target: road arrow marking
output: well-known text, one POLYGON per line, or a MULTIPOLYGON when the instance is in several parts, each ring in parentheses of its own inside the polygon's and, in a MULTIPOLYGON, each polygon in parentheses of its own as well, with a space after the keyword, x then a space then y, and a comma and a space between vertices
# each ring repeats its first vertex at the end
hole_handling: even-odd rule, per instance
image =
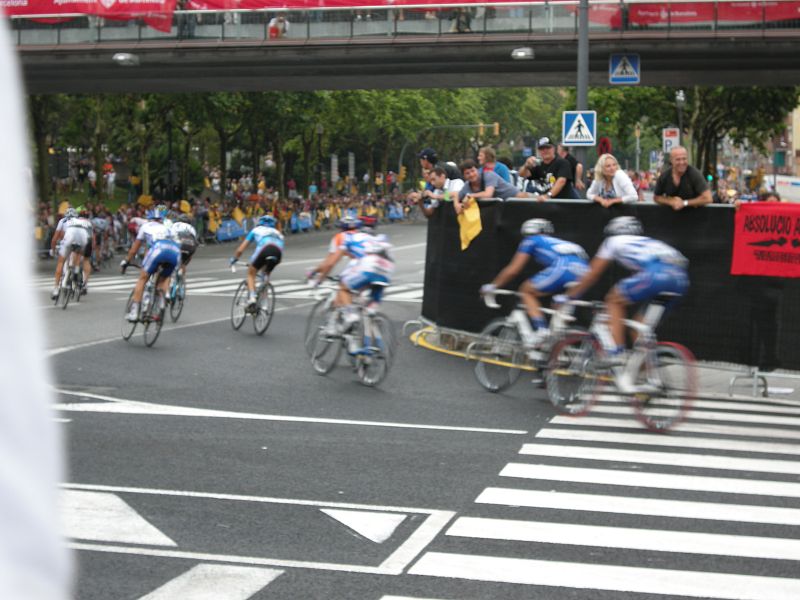
POLYGON ((389 539, 396 529, 405 519, 407 515, 399 514, 345 510, 330 509, 321 509, 321 511, 367 539, 379 544, 389 539))

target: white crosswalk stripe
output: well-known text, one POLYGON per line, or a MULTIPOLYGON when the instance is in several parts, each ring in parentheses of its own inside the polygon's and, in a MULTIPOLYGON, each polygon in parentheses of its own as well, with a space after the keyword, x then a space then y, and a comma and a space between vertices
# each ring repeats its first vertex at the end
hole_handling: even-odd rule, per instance
POLYGON ((703 400, 688 421, 667 436, 640 431, 628 408, 603 401, 597 414, 583 418, 556 417, 499 472, 499 484, 483 489, 473 506, 453 522, 445 535, 459 545, 442 540, 445 550, 433 543, 408 572, 433 577, 612 592, 734 600, 776 600, 800 598, 800 469, 797 421, 797 404, 770 400, 743 402, 703 400), (571 548, 569 561, 563 561, 567 545, 571 548))
MULTIPOLYGON (((238 288, 242 279, 218 277, 188 277, 187 282, 187 293, 191 295, 204 295, 223 296, 232 295, 238 288)), ((136 278, 132 276, 95 276, 90 280, 89 289, 91 293, 123 293, 133 288, 136 278)), ((304 281, 281 279, 272 282, 278 297, 297 299, 315 299, 317 290, 304 281)), ((409 302, 421 302, 423 295, 423 283, 390 285, 384 293, 384 300, 388 301, 409 302)), ((33 285, 36 290, 51 290, 53 283, 52 277, 42 278, 34 279, 33 285)))

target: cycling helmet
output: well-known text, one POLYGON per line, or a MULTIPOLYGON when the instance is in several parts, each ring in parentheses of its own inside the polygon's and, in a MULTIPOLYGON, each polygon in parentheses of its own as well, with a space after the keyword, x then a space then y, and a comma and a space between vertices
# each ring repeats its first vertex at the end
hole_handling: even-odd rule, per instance
POLYGON ((362 216, 360 219, 362 227, 372 230, 376 229, 377 223, 377 218, 373 216, 362 216))
POLYGON ((362 221, 356 218, 348 216, 346 216, 339 220, 338 225, 340 229, 347 230, 353 230, 358 229, 363 225, 362 221))
POLYGON ((183 223, 190 224, 191 224, 192 220, 189 214, 180 214, 178 217, 178 221, 183 223))
POLYGON ((258 225, 262 226, 273 227, 275 226, 277 222, 275 218, 271 215, 262 215, 258 220, 258 225))
POLYGON ((529 236, 543 234, 554 234, 554 228, 552 224, 549 220, 541 218, 527 219, 522 225, 521 230, 521 234, 526 237, 529 236))
POLYGON ((609 221, 604 230, 604 236, 625 235, 642 235, 643 232, 641 223, 637 218, 630 216, 620 216, 609 221))
POLYGON ((147 210, 145 217, 149 220, 157 220, 159 221, 163 219, 164 215, 156 208, 147 210))
POLYGON ((166 205, 162 204, 158 204, 155 208, 156 211, 160 214, 162 218, 165 218, 168 214, 169 211, 166 205))
POLYGON ((74 218, 78 217, 78 211, 74 208, 71 207, 66 210, 64 214, 64 218, 74 218))

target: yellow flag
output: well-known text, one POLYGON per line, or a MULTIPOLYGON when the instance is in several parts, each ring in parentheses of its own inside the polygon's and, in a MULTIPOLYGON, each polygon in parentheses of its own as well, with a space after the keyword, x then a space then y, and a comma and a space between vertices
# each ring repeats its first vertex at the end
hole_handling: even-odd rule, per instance
POLYGON ((153 198, 151 195, 141 195, 138 199, 138 204, 146 208, 150 207, 154 203, 153 198))
POLYGON ((66 211, 70 206, 68 201, 62 201, 59 205, 58 209, 58 213, 62 215, 64 215, 66 211))
POLYGON ((238 207, 235 207, 231 214, 231 215, 236 222, 240 225, 242 225, 244 217, 244 214, 241 209, 237 206, 238 207))
POLYGON ((457 217, 459 222, 460 230, 461 247, 462 251, 468 248, 472 240, 480 234, 482 230, 482 226, 480 214, 480 210, 476 201, 472 200, 462 213, 457 217))
POLYGON ((180 203, 180 210, 185 214, 190 214, 192 209, 191 210, 191 206, 187 200, 181 200, 180 203))

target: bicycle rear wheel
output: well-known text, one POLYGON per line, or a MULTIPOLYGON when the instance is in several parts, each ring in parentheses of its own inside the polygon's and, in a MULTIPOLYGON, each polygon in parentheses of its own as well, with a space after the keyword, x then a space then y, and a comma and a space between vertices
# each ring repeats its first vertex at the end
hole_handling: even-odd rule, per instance
POLYGON ((258 294, 256 306, 256 312, 253 318, 253 325, 255 332, 259 335, 263 335, 269 327, 274 313, 275 305, 275 292, 273 286, 269 283, 262 285, 258 294))
POLYGON ((555 344, 551 350, 546 377, 547 391, 550 402, 560 413, 576 416, 586 415, 596 400, 601 373, 597 366, 597 358, 602 350, 597 340, 589 334, 574 334, 566 337, 555 344))
POLYGON ((178 274, 172 290, 172 296, 170 304, 170 316, 172 321, 176 322, 179 318, 183 310, 186 290, 185 281, 182 275, 178 274))
POLYGON ((327 298, 318 301, 312 308, 307 318, 304 335, 304 343, 306 351, 310 358, 313 354, 318 332, 326 324, 326 320, 329 316, 330 312, 325 310, 325 306, 328 300, 327 298))
POLYGON ((127 320, 127 316, 131 309, 133 302, 134 291, 131 291, 125 309, 125 314, 123 317, 121 331, 123 339, 127 341, 132 337, 137 325, 137 321, 131 322, 127 320))
POLYGON ((148 308, 148 316, 145 323, 144 336, 145 346, 152 347, 158 338, 163 325, 166 310, 164 304, 163 294, 159 288, 156 292, 148 308))
MULTIPOLYGON (((314 347, 311 358, 312 366, 316 372, 323 375, 329 373, 337 364, 342 347, 342 339, 339 337, 333 337, 327 334, 324 327, 320 327, 316 333, 314 347)), ((331 311, 326 311, 326 315, 330 312, 331 311)))
POLYGON ((234 330, 240 329, 246 317, 246 308, 248 293, 247 285, 245 281, 242 281, 236 291, 233 298, 231 310, 231 324, 234 330))
POLYGON ((473 348, 473 352, 477 354, 478 361, 475 366, 474 371, 475 376, 480 385, 489 391, 494 393, 502 391, 514 384, 520 375, 520 370, 514 367, 519 364, 521 356, 523 352, 520 333, 514 327, 506 323, 505 319, 495 319, 487 325, 481 333, 480 338, 473 348))
POLYGON ((678 344, 661 342, 648 350, 636 386, 645 389, 633 395, 633 404, 637 419, 651 431, 664 432, 675 426, 684 420, 696 395, 697 387, 697 377, 694 357, 688 349, 678 344))
POLYGON ((363 353, 356 356, 356 372, 359 379, 364 385, 371 387, 379 385, 386 377, 393 361, 396 341, 391 323, 385 315, 378 314, 368 319, 368 328, 371 332, 369 336, 363 336, 364 344, 363 353))
POLYGON ((61 305, 62 309, 66 309, 71 299, 73 293, 72 286, 72 274, 70 270, 68 273, 66 282, 61 287, 59 291, 59 301, 61 305))

